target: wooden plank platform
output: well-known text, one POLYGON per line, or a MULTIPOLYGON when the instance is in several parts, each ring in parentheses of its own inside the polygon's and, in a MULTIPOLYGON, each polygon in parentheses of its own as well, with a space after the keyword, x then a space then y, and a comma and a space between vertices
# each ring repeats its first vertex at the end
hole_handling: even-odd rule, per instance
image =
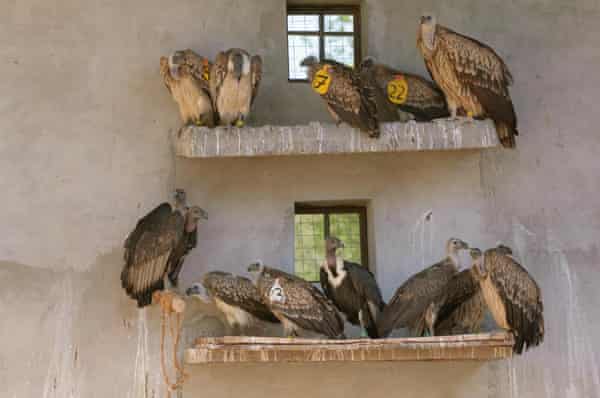
POLYGON ((228 363, 306 362, 417 361, 456 360, 472 360, 485 361, 511 358, 514 341, 512 335, 505 333, 488 333, 468 335, 413 338, 328 340, 295 338, 241 337, 198 338, 194 347, 185 351, 185 362, 189 364, 228 363))

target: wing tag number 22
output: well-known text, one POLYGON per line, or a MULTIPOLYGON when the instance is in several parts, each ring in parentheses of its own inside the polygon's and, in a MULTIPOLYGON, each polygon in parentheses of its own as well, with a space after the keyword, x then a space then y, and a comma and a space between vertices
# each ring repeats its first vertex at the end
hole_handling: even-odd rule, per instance
POLYGON ((329 73, 329 66, 324 66, 315 73, 312 83, 312 87, 318 94, 323 95, 327 93, 329 89, 331 82, 331 77, 329 73))
POLYGON ((408 95, 408 84, 404 76, 398 75, 392 80, 388 83, 387 88, 388 99, 395 104, 402 104, 406 102, 408 95))

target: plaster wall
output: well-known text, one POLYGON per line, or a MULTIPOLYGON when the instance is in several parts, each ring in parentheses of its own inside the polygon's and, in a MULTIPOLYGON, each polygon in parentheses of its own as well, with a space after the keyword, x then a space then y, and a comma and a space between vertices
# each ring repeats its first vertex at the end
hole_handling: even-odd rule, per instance
MULTIPOLYGON (((600 54, 598 50, 600 3, 594 0, 442 1, 363 0, 364 53, 412 72, 425 73, 414 46, 417 18, 424 11, 435 11, 441 23, 489 43, 505 58, 516 79, 512 94, 520 120, 519 149, 436 153, 213 160, 175 160, 167 136, 179 126, 177 110, 158 77, 158 56, 188 46, 210 57, 223 47, 244 47, 264 57, 264 79, 254 112, 254 124, 329 121, 322 105, 306 85, 287 83, 284 0, 158 1, 0 1, 0 93, 0 179, 2 214, 0 232, 0 395, 8 397, 163 397, 158 354, 158 314, 155 307, 139 313, 119 287, 123 238, 140 216, 165 199, 176 185, 188 189, 191 199, 209 210, 210 220, 200 228, 200 245, 189 258, 181 279, 184 288, 206 271, 216 268, 239 272, 256 257, 291 270, 293 247, 293 204, 297 201, 360 199, 369 204, 370 260, 387 299, 407 276, 440 257, 444 239, 455 234, 484 248, 500 240, 512 246, 544 290, 547 338, 543 345, 522 357, 499 363, 342 364, 267 366, 239 365, 193 367, 184 396, 284 395, 288 396, 389 395, 442 397, 600 397, 600 348, 594 337, 600 334, 600 300, 594 288, 599 279, 600 192, 600 141, 594 121, 600 54), (423 221, 423 213, 433 211, 432 221, 423 221)), ((211 314, 202 315, 194 303, 189 308, 185 342, 189 343, 198 333, 217 334, 223 329, 211 314)))

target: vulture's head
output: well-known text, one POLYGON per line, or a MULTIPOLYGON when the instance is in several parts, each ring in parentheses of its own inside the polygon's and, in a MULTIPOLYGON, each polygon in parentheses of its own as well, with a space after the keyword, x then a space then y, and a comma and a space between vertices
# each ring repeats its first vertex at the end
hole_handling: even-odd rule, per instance
POLYGON ((337 250, 337 249, 341 249, 345 247, 343 242, 338 238, 333 236, 328 238, 327 238, 325 242, 326 252, 329 254, 335 254, 337 250))
POLYGON ((435 35, 437 23, 436 18, 434 15, 427 13, 422 15, 420 19, 420 29, 422 38, 425 45, 428 49, 432 50, 435 45, 435 35))
POLYGON ((186 290, 186 295, 192 297, 197 298, 203 301, 204 302, 208 302, 211 300, 204 287, 201 283, 194 283, 191 287, 186 290))
POLYGON ((513 254, 513 250, 509 247, 503 244, 499 244, 496 246, 496 250, 499 254, 506 255, 511 255, 513 254))
POLYGON ((374 57, 370 56, 368 56, 363 59, 360 65, 360 69, 366 69, 371 68, 376 64, 376 60, 374 57))
POLYGON ((464 241, 460 239, 456 238, 451 238, 447 241, 446 250, 448 254, 455 254, 457 253, 461 250, 465 250, 469 249, 469 245, 464 241))
POLYGON ((178 209, 183 209, 186 207, 187 203, 187 196, 185 190, 181 189, 176 189, 173 194, 173 198, 175 206, 178 209))
POLYGON ((229 57, 227 63, 227 70, 234 78, 239 80, 242 76, 250 73, 251 63, 249 54, 245 51, 241 49, 229 49, 229 57))
POLYGON ((183 51, 176 51, 171 54, 168 58, 169 71, 172 77, 177 80, 181 79, 180 69, 181 65, 185 63, 185 55, 183 51))
POLYGON ((261 274, 264 269, 264 265, 261 260, 257 260, 257 261, 252 263, 248 266, 247 271, 253 276, 261 274))
POLYGON ((188 217, 192 220, 197 222, 199 220, 204 219, 202 220, 206 220, 208 219, 208 215, 207 211, 203 209, 198 206, 193 206, 188 209, 188 217))
POLYGON ((470 248, 470 255, 472 259, 472 268, 471 268, 475 275, 479 279, 485 279, 484 261, 484 257, 482 251, 478 248, 470 248))

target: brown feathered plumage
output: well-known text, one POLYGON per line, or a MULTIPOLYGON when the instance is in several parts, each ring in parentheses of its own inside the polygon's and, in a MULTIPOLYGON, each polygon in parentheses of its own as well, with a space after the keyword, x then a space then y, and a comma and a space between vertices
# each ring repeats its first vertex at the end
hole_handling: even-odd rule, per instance
POLYGON ((509 253, 504 247, 487 250, 474 266, 474 270, 480 282, 482 292, 488 307, 499 327, 512 332, 515 339, 514 351, 519 354, 530 347, 538 345, 543 342, 544 330, 543 305, 540 288, 532 277, 509 253))
POLYGON ((210 95, 206 72, 210 64, 208 60, 196 54, 190 49, 182 51, 177 51, 169 57, 161 57, 160 62, 160 72, 165 85, 179 106, 180 114, 182 119, 185 124, 193 124, 206 126, 210 127, 214 127, 214 115, 212 103, 210 95))
POLYGON ((469 247, 466 243, 460 239, 450 238, 446 245, 447 257, 441 261, 412 276, 398 288, 384 309, 378 327, 380 336, 385 337, 395 329, 402 328, 408 328, 414 336, 422 336, 426 328, 422 320, 422 316, 431 302, 435 298, 458 271, 458 251, 469 247))
MULTIPOLYGON (((214 271, 206 274, 202 277, 201 284, 208 296, 223 314, 229 326, 238 332, 242 333, 257 320, 274 323, 278 323, 279 321, 262 301, 261 297, 255 285, 247 278, 220 271, 214 271)), ((195 284, 187 290, 187 294, 193 296, 198 296, 202 299, 202 289, 199 284, 195 284)))
POLYGON ((327 104, 327 108, 333 117, 337 124, 344 122, 367 133, 372 137, 380 136, 378 113, 376 100, 378 92, 374 90, 375 84, 362 84, 360 74, 344 64, 331 60, 324 60, 320 62, 313 56, 303 59, 301 65, 308 68, 308 78, 313 88, 327 104))
POLYGON ((125 263, 121 275, 122 286, 130 297, 136 300, 140 308, 152 303, 152 295, 155 291, 165 289, 164 280, 166 276, 175 286, 186 254, 196 246, 197 221, 201 218, 206 218, 206 212, 197 206, 189 208, 185 205, 185 193, 181 191, 176 191, 175 207, 168 203, 163 203, 139 220, 135 228, 127 237, 124 246, 124 259, 125 263))
POLYGON ((256 263, 249 266, 248 271, 257 275, 257 287, 263 301, 283 325, 287 336, 296 336, 299 330, 303 329, 321 334, 331 338, 344 338, 344 324, 334 305, 313 285, 300 278, 276 269, 264 266, 260 263, 256 263))
POLYGON ((431 121, 432 119, 448 117, 449 115, 444 95, 440 89, 433 83, 420 76, 404 72, 394 69, 382 64, 376 64, 372 58, 366 58, 361 64, 361 75, 367 73, 372 75, 386 103, 386 108, 398 109, 411 115, 418 121, 431 121), (394 84, 399 81, 402 84, 394 84))
POLYGON ((262 75, 262 59, 259 55, 251 56, 247 51, 240 49, 230 49, 224 52, 219 52, 211 69, 209 85, 214 108, 219 116, 219 125, 236 125, 240 127, 244 125, 249 114, 252 105, 257 95, 262 75))
POLYGON ((423 316, 423 321, 431 335, 439 335, 437 336, 473 333, 477 333, 480 329, 484 317, 486 306, 480 290, 480 286, 471 269, 460 272, 454 276, 449 281, 432 301, 423 316))
POLYGON ((452 116, 456 117, 459 110, 475 118, 491 118, 495 123, 499 138, 504 147, 515 147, 515 135, 518 135, 517 120, 508 87, 512 84, 513 78, 505 63, 492 48, 476 40, 457 33, 436 23, 435 18, 430 16, 423 16, 418 35, 417 46, 424 58, 425 63, 432 77, 444 93, 452 116))

